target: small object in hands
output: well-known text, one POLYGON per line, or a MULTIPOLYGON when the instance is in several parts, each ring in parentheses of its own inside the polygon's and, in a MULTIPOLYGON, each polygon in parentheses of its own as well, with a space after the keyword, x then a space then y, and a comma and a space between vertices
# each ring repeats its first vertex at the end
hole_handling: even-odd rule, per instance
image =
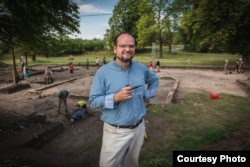
POLYGON ((132 90, 140 87, 144 85, 137 85, 139 86, 132 87, 132 90))
MULTIPOLYGON (((138 88, 144 85, 139 85, 137 86, 132 87, 131 91, 132 90, 138 88)), ((129 86, 131 85, 127 85, 125 86, 129 86)))
POLYGON ((213 92, 211 93, 210 94, 210 98, 214 100, 219 98, 218 94, 213 92))

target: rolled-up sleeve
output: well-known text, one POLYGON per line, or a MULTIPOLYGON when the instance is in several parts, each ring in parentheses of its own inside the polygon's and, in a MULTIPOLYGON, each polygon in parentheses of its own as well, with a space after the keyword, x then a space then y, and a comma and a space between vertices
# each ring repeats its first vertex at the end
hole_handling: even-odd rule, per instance
POLYGON ((112 109, 114 108, 114 94, 110 94, 110 95, 105 96, 105 108, 112 109))
POLYGON ((144 96, 147 100, 148 99, 152 98, 156 96, 157 90, 151 90, 153 89, 149 90, 144 90, 144 96))

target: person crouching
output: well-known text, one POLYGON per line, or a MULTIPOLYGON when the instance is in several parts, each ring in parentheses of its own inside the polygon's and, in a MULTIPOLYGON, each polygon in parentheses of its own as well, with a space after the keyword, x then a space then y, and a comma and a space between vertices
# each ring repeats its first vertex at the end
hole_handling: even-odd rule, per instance
POLYGON ((73 122, 77 120, 79 120, 83 118, 83 116, 87 115, 88 113, 87 109, 87 105, 86 101, 85 101, 81 100, 83 101, 78 101, 76 105, 77 108, 78 106, 77 110, 76 108, 72 114, 71 120, 69 121, 73 122))

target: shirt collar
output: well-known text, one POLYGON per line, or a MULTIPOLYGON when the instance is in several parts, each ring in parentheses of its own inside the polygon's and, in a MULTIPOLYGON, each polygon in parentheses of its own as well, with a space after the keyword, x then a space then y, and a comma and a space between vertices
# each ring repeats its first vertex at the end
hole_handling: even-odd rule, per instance
MULTIPOLYGON (((121 70, 125 70, 122 68, 123 67, 119 65, 115 60, 114 58, 113 63, 114 67, 120 69, 121 70)), ((131 69, 132 65, 133 65, 133 61, 131 59, 131 62, 130 62, 128 70, 131 69)))

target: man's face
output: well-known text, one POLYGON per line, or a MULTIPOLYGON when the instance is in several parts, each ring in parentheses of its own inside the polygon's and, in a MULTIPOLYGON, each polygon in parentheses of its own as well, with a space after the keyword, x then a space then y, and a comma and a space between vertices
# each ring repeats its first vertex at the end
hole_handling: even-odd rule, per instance
POLYGON ((123 34, 118 37, 116 46, 114 46, 114 52, 116 56, 116 58, 123 62, 129 62, 133 59, 135 52, 135 43, 134 39, 131 35, 127 34, 123 34))

